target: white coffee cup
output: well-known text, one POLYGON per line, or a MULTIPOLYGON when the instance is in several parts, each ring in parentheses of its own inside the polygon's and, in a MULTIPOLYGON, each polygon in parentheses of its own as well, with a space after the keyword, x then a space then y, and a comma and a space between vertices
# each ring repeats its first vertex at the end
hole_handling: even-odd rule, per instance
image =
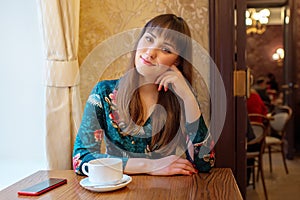
POLYGON ((111 184, 117 182, 123 178, 123 175, 122 160, 118 158, 102 158, 98 159, 92 160, 87 163, 82 164, 82 170, 84 174, 88 176, 89 180, 90 183, 97 184, 111 184), (88 168, 88 171, 85 169, 88 168))

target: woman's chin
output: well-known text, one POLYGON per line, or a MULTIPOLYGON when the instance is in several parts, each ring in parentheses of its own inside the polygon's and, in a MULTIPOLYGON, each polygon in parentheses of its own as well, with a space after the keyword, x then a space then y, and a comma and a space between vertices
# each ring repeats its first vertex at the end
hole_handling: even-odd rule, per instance
POLYGON ((150 77, 155 79, 166 71, 167 71, 167 67, 166 69, 160 67, 154 66, 139 66, 139 67, 137 66, 136 68, 138 73, 142 76, 151 78, 150 77))

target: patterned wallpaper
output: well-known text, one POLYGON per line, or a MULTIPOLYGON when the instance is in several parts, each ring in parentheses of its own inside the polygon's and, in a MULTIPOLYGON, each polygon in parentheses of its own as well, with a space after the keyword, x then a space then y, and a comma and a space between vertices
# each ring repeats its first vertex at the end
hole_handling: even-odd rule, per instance
POLYGON ((279 66, 276 62, 272 60, 272 56, 275 52, 278 47, 283 47, 283 26, 279 25, 268 25, 266 30, 262 35, 255 34, 247 36, 246 55, 246 64, 252 71, 254 78, 261 75, 265 75, 270 72, 274 74, 279 84, 283 84, 283 71, 282 66, 279 66))
MULTIPOLYGON (((105 59, 110 58, 113 52, 108 52, 103 48, 99 50, 98 45, 116 34, 136 28, 142 28, 147 21, 157 15, 165 13, 173 13, 185 19, 189 25, 191 30, 193 39, 208 51, 209 45, 208 29, 209 25, 208 0, 121 0, 81 0, 80 5, 80 19, 79 42, 79 47, 78 52, 80 68, 80 89, 82 104, 84 105, 90 91, 96 82, 100 79, 109 79, 118 78, 124 72, 129 56, 125 54, 112 62, 107 68, 103 66, 95 66, 102 64, 89 62, 85 60, 92 60, 90 56, 92 52, 94 58, 97 54, 105 59), (98 78, 99 70, 104 72, 98 78), (97 53, 95 51, 97 48, 97 53)), ((202 107, 202 111, 207 117, 209 112, 209 95, 207 87, 202 77, 198 73, 198 78, 196 78, 197 91, 201 91, 199 97, 202 107)), ((123 42, 130 46, 131 41, 124 41, 123 42)), ((109 45, 107 49, 111 47, 109 45)))
POLYGON ((141 0, 81 0, 80 15, 80 30, 79 53, 79 62, 81 63, 91 50, 98 44, 109 37, 113 35, 129 29, 138 28, 142 27, 148 20, 157 15, 164 13, 173 13, 184 18, 191 28, 193 38, 201 44, 202 44, 204 48, 208 49, 208 0, 147 0, 149 1, 141 0))

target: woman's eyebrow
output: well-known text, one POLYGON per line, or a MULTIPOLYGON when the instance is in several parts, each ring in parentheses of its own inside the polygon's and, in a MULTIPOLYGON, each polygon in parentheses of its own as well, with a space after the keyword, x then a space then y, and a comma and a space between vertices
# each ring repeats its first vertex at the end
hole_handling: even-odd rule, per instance
POLYGON ((175 46, 173 44, 166 42, 164 42, 164 44, 169 46, 174 49, 175 49, 175 46))
MULTIPOLYGON (((174 44, 164 41, 163 43, 166 45, 170 46, 171 48, 176 49, 174 45, 174 44)), ((157 36, 151 32, 146 32, 149 34, 154 38, 157 38, 157 36)))
POLYGON ((152 36, 152 37, 157 38, 156 35, 155 35, 151 32, 146 32, 152 36))

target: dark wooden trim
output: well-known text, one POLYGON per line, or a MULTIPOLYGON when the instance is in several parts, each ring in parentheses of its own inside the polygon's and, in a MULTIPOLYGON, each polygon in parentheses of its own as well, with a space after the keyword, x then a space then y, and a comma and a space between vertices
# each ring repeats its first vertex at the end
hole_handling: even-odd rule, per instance
MULTIPOLYGON (((234 11, 236 7, 245 10, 245 0, 216 0, 214 1, 209 1, 210 19, 210 54, 217 66, 223 79, 225 87, 227 99, 227 110, 225 124, 220 137, 215 147, 216 153, 216 167, 230 167, 232 170, 236 179, 242 195, 244 198, 246 188, 245 184, 246 170, 245 147, 245 125, 246 121, 245 114, 246 111, 244 98, 236 98, 233 94, 233 72, 236 67, 245 68, 245 36, 241 35, 236 35, 234 20, 234 11), (241 1, 238 3, 235 1, 241 1)), ((238 19, 239 28, 237 30, 241 31, 244 29, 242 20, 238 19)), ((244 13, 238 11, 239 18, 244 19, 244 13)), ((211 84, 213 93, 218 88, 214 88, 214 81, 212 80, 211 84)), ((212 112, 219 112, 213 110, 212 108, 212 112)))
MULTIPOLYGON (((218 0, 214 1, 209 1, 210 13, 210 53, 219 70, 224 82, 227 98, 227 110, 225 124, 223 130, 215 148, 216 150, 216 167, 230 167, 233 171, 235 173, 235 137, 234 130, 235 118, 233 114, 235 108, 234 104, 233 89, 233 82, 234 50, 234 44, 233 40, 234 32, 233 17, 232 0, 218 0)), ((218 88, 214 88, 214 80, 211 80, 212 95, 218 88)), ((217 112, 214 108, 211 112, 217 112)))
MULTIPOLYGON (((296 107, 297 107, 296 102, 296 93, 297 91, 294 86, 297 82, 296 71, 296 59, 297 57, 295 49, 297 49, 297 45, 295 41, 297 41, 297 29, 296 31, 297 23, 297 4, 296 0, 289 0, 287 7, 290 9, 290 17, 289 24, 284 24, 284 47, 285 51, 284 74, 284 84, 289 86, 285 91, 284 99, 285 104, 289 105, 295 113, 296 107)), ((297 123, 295 120, 295 115, 293 114, 287 126, 287 136, 286 134, 288 144, 287 151, 287 159, 293 159, 296 151, 295 144, 295 123, 297 123)))
POLYGON ((215 6, 215 2, 213 1, 209 1, 209 37, 209 45, 210 55, 214 61, 216 60, 215 49, 216 44, 215 43, 215 32, 216 21, 215 6))
MULTIPOLYGON (((237 177, 237 181, 244 198, 245 200, 246 192, 246 155, 245 142, 247 127, 247 114, 246 99, 243 97, 236 97, 236 120, 235 118, 236 124, 236 158, 237 162, 236 165, 237 173, 236 171, 237 177)), ((236 53, 237 57, 236 62, 236 70, 244 70, 247 68, 245 59, 246 43, 246 30, 245 19, 246 1, 236 0, 236 13, 237 17, 236 34, 236 53)))

